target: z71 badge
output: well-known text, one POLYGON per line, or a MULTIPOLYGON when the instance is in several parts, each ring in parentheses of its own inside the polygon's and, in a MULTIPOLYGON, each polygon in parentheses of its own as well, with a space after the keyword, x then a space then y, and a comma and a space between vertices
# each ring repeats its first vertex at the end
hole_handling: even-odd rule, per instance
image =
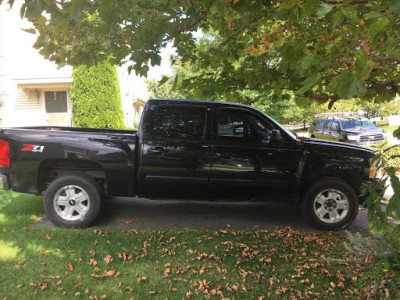
POLYGON ((24 144, 22 149, 20 150, 24 151, 33 152, 38 152, 42 153, 44 149, 45 146, 36 145, 24 144))

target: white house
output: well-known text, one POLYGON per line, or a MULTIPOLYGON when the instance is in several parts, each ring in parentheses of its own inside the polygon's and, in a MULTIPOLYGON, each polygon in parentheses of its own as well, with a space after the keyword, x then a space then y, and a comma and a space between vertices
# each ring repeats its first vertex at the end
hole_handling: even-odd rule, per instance
MULTIPOLYGON (((9 11, 7 3, 0 4, 0 98, 2 102, 0 110, 1 126, 67 126, 71 126, 71 116, 72 104, 70 98, 70 90, 72 82, 72 67, 57 68, 55 64, 43 58, 32 46, 36 40, 35 36, 22 30, 31 26, 29 22, 22 20, 19 16, 19 7, 22 1, 16 1, 13 8, 9 11)), ((118 69, 122 102, 126 126, 133 127, 136 114, 133 105, 133 99, 147 99, 147 88, 144 80, 133 75, 129 75, 124 67, 118 69)))

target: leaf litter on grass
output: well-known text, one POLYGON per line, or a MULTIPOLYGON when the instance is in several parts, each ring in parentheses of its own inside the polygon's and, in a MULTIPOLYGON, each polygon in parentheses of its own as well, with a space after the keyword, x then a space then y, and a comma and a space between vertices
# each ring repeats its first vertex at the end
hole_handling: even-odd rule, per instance
MULTIPOLYGON (((253 298, 257 299, 280 298, 335 297, 351 298, 360 294, 355 284, 362 271, 352 260, 352 256, 343 246, 344 233, 308 233, 295 231, 290 228, 277 228, 272 231, 223 230, 213 231, 178 230, 158 231, 153 230, 143 231, 95 230, 61 231, 69 236, 63 241, 57 238, 62 234, 58 230, 52 231, 47 254, 41 256, 41 262, 46 264, 39 273, 43 275, 50 273, 59 275, 58 279, 47 278, 47 287, 42 290, 28 284, 32 282, 44 282, 30 276, 19 282, 21 291, 31 289, 31 293, 36 292, 59 296, 80 293, 94 298, 101 295, 131 297, 196 298, 201 296, 207 299, 216 295, 222 298, 253 298), (61 269, 57 255, 65 258, 61 269)), ((31 263, 33 256, 26 258, 25 263, 31 263)))

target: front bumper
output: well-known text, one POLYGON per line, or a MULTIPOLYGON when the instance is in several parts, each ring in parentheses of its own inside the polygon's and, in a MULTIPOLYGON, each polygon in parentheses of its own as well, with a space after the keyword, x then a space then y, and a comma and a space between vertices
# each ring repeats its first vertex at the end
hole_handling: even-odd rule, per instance
POLYGON ((11 189, 10 188, 8 180, 8 177, 5 175, 0 174, 0 189, 7 190, 11 189))

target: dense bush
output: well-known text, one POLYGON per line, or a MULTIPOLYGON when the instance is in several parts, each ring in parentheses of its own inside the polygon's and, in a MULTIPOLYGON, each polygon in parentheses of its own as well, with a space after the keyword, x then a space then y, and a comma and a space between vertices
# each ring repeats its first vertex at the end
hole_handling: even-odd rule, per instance
MULTIPOLYGON (((379 290, 386 290, 384 298, 395 298, 399 295, 400 271, 400 225, 394 225, 400 221, 400 182, 396 170, 400 167, 399 160, 399 145, 388 147, 385 143, 380 145, 379 152, 373 160, 378 171, 377 174, 384 174, 380 178, 379 176, 377 185, 371 184, 364 184, 361 190, 361 194, 366 198, 365 203, 368 212, 369 224, 371 232, 379 235, 387 241, 385 253, 382 249, 374 255, 376 260, 377 269, 376 279, 370 286, 380 286, 379 290), (387 200, 383 196, 385 191, 389 185, 389 181, 393 189, 393 193, 387 200), (391 297, 387 287, 388 282, 396 294, 391 297), (383 202, 387 204, 382 205, 383 202)), ((375 299, 381 298, 376 291, 372 290, 375 299)))
POLYGON ((392 147, 385 152, 382 153, 383 157, 386 161, 387 167, 392 167, 398 169, 400 169, 400 146, 395 146, 397 147, 392 147))
POLYGON ((79 127, 104 128, 122 129, 125 128, 120 94, 119 83, 115 66, 106 61, 90 67, 82 65, 74 68, 73 77, 73 81, 71 91, 71 99, 73 104, 72 117, 74 126, 79 127))

